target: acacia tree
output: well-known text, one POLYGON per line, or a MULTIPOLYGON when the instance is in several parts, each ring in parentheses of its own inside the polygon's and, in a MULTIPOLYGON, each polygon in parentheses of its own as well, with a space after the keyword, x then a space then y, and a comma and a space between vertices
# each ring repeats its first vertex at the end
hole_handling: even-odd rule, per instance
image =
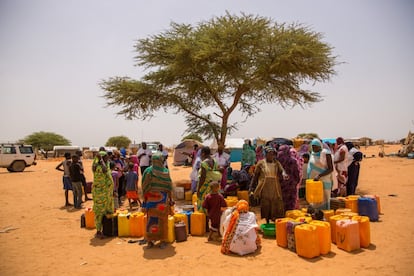
POLYGON ((118 148, 119 149, 123 147, 126 148, 128 148, 131 143, 131 141, 128 137, 124 136, 120 135, 122 136, 114 136, 109 138, 105 145, 106 146, 113 146, 118 148))
POLYGON ((47 151, 53 150, 53 147, 57 145, 71 145, 71 141, 67 139, 61 135, 51 132, 47 132, 41 131, 39 132, 35 132, 29 135, 22 139, 21 138, 21 142, 28 144, 30 144, 36 148, 39 149, 43 149, 47 151))
POLYGON ((299 85, 329 80, 335 73, 336 57, 332 55, 332 48, 322 41, 322 35, 300 24, 279 24, 268 18, 243 14, 239 16, 227 14, 193 26, 171 22, 169 30, 137 41, 135 49, 138 54, 135 58, 137 66, 145 68, 148 72, 139 81, 126 77, 114 77, 100 82, 108 106, 118 106, 122 109, 117 113, 128 119, 150 119, 156 111, 162 110, 184 115, 188 130, 207 138, 216 138, 218 145, 224 145, 226 136, 238 128, 238 123, 231 120, 232 113, 237 109, 246 119, 258 113, 262 104, 277 104, 283 107, 299 105, 303 107, 322 100, 319 93, 302 89, 299 85))

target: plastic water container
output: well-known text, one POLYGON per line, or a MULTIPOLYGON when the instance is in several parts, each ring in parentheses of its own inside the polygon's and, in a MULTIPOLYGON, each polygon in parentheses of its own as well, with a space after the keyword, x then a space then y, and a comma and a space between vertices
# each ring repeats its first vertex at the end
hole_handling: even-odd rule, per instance
POLYGON ((319 240, 319 244, 320 254, 325 255, 323 254, 328 254, 331 250, 331 230, 330 223, 325 221, 314 220, 310 222, 310 225, 314 225, 316 227, 318 235, 319 240))
POLYGON ((322 210, 323 214, 324 214, 324 218, 326 222, 329 222, 330 217, 334 215, 334 210, 322 210))
POLYGON ((90 229, 94 229, 95 227, 95 223, 94 218, 95 220, 95 215, 92 208, 86 208, 85 211, 85 228, 90 229))
POLYGON ((323 185, 322 181, 315 181, 312 179, 307 179, 306 182, 306 201, 311 204, 323 203, 323 185))
POLYGON ((320 255, 320 250, 319 239, 316 225, 306 224, 302 224, 298 225, 294 228, 295 235, 296 253, 300 256, 307 258, 312 258, 316 257, 320 255))
POLYGON ((108 214, 103 216, 102 224, 103 228, 103 233, 104 235, 109 237, 118 236, 118 220, 117 213, 113 213, 115 214, 108 214))
POLYGON ((191 214, 191 235, 196 236, 204 236, 204 235, 206 232, 206 216, 204 213, 200 212, 195 212, 191 214))
POLYGON ((345 200, 345 208, 347 208, 351 210, 351 212, 358 213, 358 200, 359 196, 347 196, 345 200))
POLYGON ((359 214, 362 216, 368 216, 370 219, 370 221, 378 221, 379 217, 378 212, 377 202, 375 199, 363 197, 358 199, 358 206, 359 214))
POLYGON ((185 200, 188 201, 192 201, 192 196, 193 194, 191 190, 187 190, 189 191, 185 191, 185 200))
POLYGON ((227 207, 231 207, 235 206, 238 202, 238 200, 237 196, 229 196, 225 198, 225 202, 226 200, 227 207))
POLYGON ((175 241, 175 220, 173 216, 168 216, 168 231, 167 242, 171 243, 175 241))
POLYGON ((337 247, 346 251, 351 252, 355 250, 360 249, 360 240, 359 227, 359 223, 360 222, 348 219, 343 220, 336 221, 336 241, 337 247))
POLYGON ((302 222, 292 221, 288 221, 287 224, 286 228, 287 230, 287 245, 288 249, 294 252, 296 252, 296 248, 295 233, 295 229, 298 225, 305 224, 302 222))
POLYGON ((182 242, 187 240, 187 230, 186 232, 187 226, 182 222, 178 222, 180 223, 175 223, 174 228, 176 242, 182 242))
POLYGON ((292 219, 296 219, 296 218, 305 216, 306 213, 300 210, 287 210, 285 213, 285 217, 292 218, 292 219))
POLYGON ((130 221, 129 219, 130 215, 129 213, 124 211, 125 212, 122 212, 118 213, 118 236, 122 237, 126 237, 130 236, 130 221))
POLYGON ((276 241, 278 246, 285 248, 287 248, 288 243, 287 242, 287 222, 294 220, 291 218, 280 218, 275 221, 276 227, 276 241))
POLYGON ((175 199, 178 200, 184 200, 185 198, 185 196, 184 187, 175 187, 174 189, 175 195, 175 199))
POLYGON ((354 216, 351 220, 358 221, 359 225, 360 242, 360 246, 363 248, 367 248, 369 247, 371 242, 370 233, 370 222, 369 217, 365 216, 354 216))
POLYGON ((351 209, 347 208, 340 208, 335 210, 335 215, 340 215, 344 213, 348 213, 351 212, 351 209))
POLYGON ((136 212, 131 214, 129 219, 130 229, 130 236, 133 237, 140 237, 144 236, 144 228, 145 230, 144 221, 144 213, 140 212, 136 212))
POLYGON ((300 222, 308 223, 312 221, 312 217, 310 216, 300 216, 302 217, 298 217, 294 220, 300 222))
POLYGON ((193 211, 189 210, 183 210, 181 213, 185 214, 187 217, 187 224, 186 222, 187 228, 187 234, 191 234, 191 225, 192 221, 191 220, 191 216, 193 213, 193 211))
POLYGON ((380 197, 377 195, 365 195, 362 197, 371 198, 377 201, 377 204, 378 214, 381 214, 381 210, 380 197))
POLYGON ((332 243, 336 244, 336 222, 340 220, 348 219, 349 218, 341 215, 333 215, 335 216, 331 216, 329 222, 330 222, 331 230, 331 237, 332 243))
POLYGON ((188 222, 188 218, 186 214, 182 213, 176 213, 175 215, 174 213, 175 224, 179 223, 181 222, 185 224, 186 228, 185 228, 187 236, 188 234, 189 226, 188 222))
POLYGON ((249 202, 249 198, 248 191, 244 190, 242 191, 237 191, 237 196, 238 200, 247 200, 245 201, 249 202))

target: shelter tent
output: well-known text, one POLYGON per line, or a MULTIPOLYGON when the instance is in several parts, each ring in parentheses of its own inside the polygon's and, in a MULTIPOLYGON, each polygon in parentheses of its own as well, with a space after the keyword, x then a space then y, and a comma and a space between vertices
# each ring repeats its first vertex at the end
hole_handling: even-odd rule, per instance
POLYGON ((72 155, 76 154, 77 151, 82 151, 81 147, 77 146, 54 146, 53 149, 54 153, 54 157, 62 157, 67 152, 71 154, 72 155))
POLYGON ((185 164, 188 158, 188 155, 181 153, 184 152, 190 154, 193 150, 194 145, 197 144, 200 149, 203 145, 203 144, 196 140, 192 139, 185 139, 179 144, 174 148, 173 157, 173 165, 176 166, 181 166, 185 164))

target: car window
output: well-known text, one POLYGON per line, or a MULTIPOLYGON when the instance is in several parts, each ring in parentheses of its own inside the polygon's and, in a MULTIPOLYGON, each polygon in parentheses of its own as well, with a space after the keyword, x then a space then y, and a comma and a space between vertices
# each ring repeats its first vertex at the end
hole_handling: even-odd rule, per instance
POLYGON ((15 147, 4 147, 3 150, 4 150, 4 154, 16 154, 16 150, 15 147))
POLYGON ((22 154, 32 154, 33 152, 33 151, 32 147, 24 146, 20 146, 19 149, 22 154))

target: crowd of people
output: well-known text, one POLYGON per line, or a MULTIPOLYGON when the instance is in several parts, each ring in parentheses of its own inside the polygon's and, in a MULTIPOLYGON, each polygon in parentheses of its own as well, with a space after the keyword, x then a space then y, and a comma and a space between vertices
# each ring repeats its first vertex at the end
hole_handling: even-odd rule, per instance
MULTIPOLYGON (((241 166, 251 169, 245 172, 250 174, 249 183, 244 187, 251 195, 251 199, 259 202, 261 218, 268 223, 284 216, 286 211, 299 208, 299 199, 303 194, 306 179, 322 181, 324 191, 323 202, 313 208, 328 209, 331 196, 342 196, 354 194, 358 183, 359 169, 362 153, 351 142, 345 142, 343 138, 338 137, 335 144, 330 144, 317 139, 306 142, 297 150, 289 145, 282 145, 269 142, 264 145, 255 146, 247 139, 243 148, 241 166)), ((168 216, 172 213, 174 202, 172 196, 173 185, 167 165, 168 152, 160 145, 158 151, 153 154, 143 142, 136 154, 126 155, 126 151, 107 152, 102 146, 92 161, 93 181, 92 196, 97 238, 103 238, 102 219, 104 215, 111 214, 122 205, 122 201, 128 200, 129 208, 140 205, 147 215, 147 224, 145 228, 145 238, 141 243, 147 243, 149 248, 153 247, 156 241, 160 241, 159 248, 166 247, 168 216), (142 177, 142 195, 138 190, 138 179, 142 177)), ((236 233, 235 229, 239 222, 233 219, 244 217, 249 223, 242 226, 246 231, 257 230, 256 219, 251 219, 255 214, 249 211, 249 202, 243 201, 231 209, 227 208, 224 191, 230 166, 230 156, 221 146, 213 155, 209 147, 201 147, 195 146, 190 154, 192 160, 191 189, 197 196, 195 211, 206 213, 208 241, 214 240, 214 234, 221 240, 223 234, 222 247, 223 254, 231 251, 231 241, 236 233), (227 228, 222 228, 225 220, 227 228), (230 211, 223 215, 224 210, 230 211)), ((65 206, 71 206, 68 200, 68 191, 73 190, 74 208, 82 209, 82 185, 86 184, 80 152, 72 156, 67 152, 64 160, 55 168, 63 172, 63 188, 65 192, 65 206)), ((257 234, 253 236, 255 241, 250 243, 251 248, 258 248, 260 241, 257 234)), ((90 200, 85 192, 85 201, 90 200)))

